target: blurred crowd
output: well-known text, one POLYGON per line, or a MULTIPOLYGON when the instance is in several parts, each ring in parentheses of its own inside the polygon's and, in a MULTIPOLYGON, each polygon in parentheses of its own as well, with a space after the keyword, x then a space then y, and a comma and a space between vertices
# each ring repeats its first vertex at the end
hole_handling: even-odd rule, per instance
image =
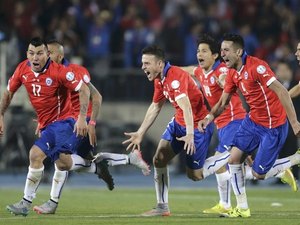
POLYGON ((220 39, 224 32, 238 32, 245 38, 247 52, 266 60, 271 64, 276 61, 284 59, 290 62, 293 70, 297 69, 293 53, 300 36, 300 2, 296 0, 155 0, 7 0, 0 0, 0 40, 7 40, 9 44, 9 62, 12 70, 18 61, 24 58, 27 45, 31 37, 38 35, 47 38, 56 38, 64 44, 67 57, 87 66, 95 77, 102 78, 106 76, 111 69, 121 68, 132 69, 140 66, 140 52, 143 47, 154 42, 164 47, 171 62, 178 65, 185 65, 198 63, 195 56, 197 47, 196 42, 200 33, 207 32, 220 39))

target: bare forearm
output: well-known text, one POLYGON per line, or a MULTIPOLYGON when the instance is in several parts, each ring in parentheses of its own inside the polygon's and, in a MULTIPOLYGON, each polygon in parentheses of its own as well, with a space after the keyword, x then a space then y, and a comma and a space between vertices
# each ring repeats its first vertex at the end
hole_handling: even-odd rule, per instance
POLYGON ((8 92, 10 91, 5 91, 3 94, 2 99, 1 97, 0 108, 0 115, 2 115, 2 117, 5 113, 10 104, 13 97, 13 93, 8 92))
POLYGON ((287 115, 288 118, 291 124, 296 122, 297 120, 297 118, 295 110, 291 99, 288 94, 288 91, 284 89, 278 96, 281 103, 286 111, 287 115))
POLYGON ((193 134, 194 132, 194 123, 192 109, 190 102, 188 97, 184 97, 177 100, 177 102, 178 106, 182 109, 183 113, 183 115, 186 127, 186 133, 189 134, 193 134))
POLYGON ((82 85, 82 86, 79 91, 80 108, 80 112, 79 115, 82 116, 86 117, 88 108, 90 93, 88 87, 86 85, 82 85))
POLYGON ((300 95, 300 84, 297 84, 297 85, 293 87, 293 88, 289 90, 289 94, 291 98, 294 98, 300 95))
POLYGON ((210 122, 215 118, 222 114, 225 109, 226 106, 228 105, 231 98, 231 94, 225 93, 223 91, 223 93, 218 102, 214 105, 209 114, 208 117, 206 117, 210 122))
POLYGON ((163 103, 152 103, 149 107, 147 111, 143 121, 139 129, 138 128, 138 133, 144 135, 154 122, 156 119, 162 107, 163 103))
POLYGON ((91 120, 96 121, 99 115, 100 109, 102 102, 102 97, 101 95, 95 87, 90 83, 89 85, 88 83, 92 105, 92 109, 91 120))

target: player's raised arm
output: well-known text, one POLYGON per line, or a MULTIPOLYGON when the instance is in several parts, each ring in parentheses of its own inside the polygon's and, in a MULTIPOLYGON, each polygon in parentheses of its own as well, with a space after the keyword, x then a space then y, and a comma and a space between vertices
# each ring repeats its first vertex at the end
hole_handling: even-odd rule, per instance
POLYGON ((289 94, 291 98, 295 98, 299 96, 300 94, 300 84, 298 84, 296 85, 288 91, 289 94))
POLYGON ((152 102, 148 109, 146 113, 143 121, 141 125, 137 131, 135 132, 125 132, 124 134, 129 137, 128 139, 122 142, 122 144, 128 144, 126 150, 130 150, 129 149, 133 150, 137 147, 139 151, 140 149, 140 144, 144 136, 147 131, 151 126, 154 122, 158 115, 165 101, 163 100, 157 103, 153 102, 152 102))
POLYGON ((211 122, 223 112, 225 108, 228 104, 229 103, 231 98, 231 94, 224 92, 223 92, 219 100, 213 107, 210 112, 203 120, 199 121, 198 125, 198 129, 203 133, 209 123, 211 122))
POLYGON ((7 90, 3 93, 0 104, 0 135, 1 137, 4 133, 4 115, 6 111, 10 104, 13 97, 14 93, 7 90))

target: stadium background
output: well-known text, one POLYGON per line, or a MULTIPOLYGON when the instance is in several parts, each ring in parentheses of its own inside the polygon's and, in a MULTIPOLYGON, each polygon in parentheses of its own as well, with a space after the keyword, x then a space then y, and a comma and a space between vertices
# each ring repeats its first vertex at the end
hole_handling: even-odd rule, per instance
MULTIPOLYGON (((158 43, 166 50, 167 56, 171 63, 177 65, 185 65, 196 64, 197 36, 206 31, 220 40, 224 32, 235 32, 240 34, 245 38, 246 50, 249 54, 265 59, 275 70, 278 63, 283 60, 288 63, 293 72, 293 78, 298 81, 300 77, 300 70, 294 54, 297 44, 300 39, 300 2, 296 0, 188 0, 31 0, 0 0, 0 94, 5 89, 7 80, 12 74, 17 64, 24 59, 28 42, 32 36, 41 36, 45 38, 55 38, 61 41, 65 47, 66 57, 73 62, 82 64, 88 68, 91 74, 93 83, 103 95, 103 105, 97 130, 98 134, 98 151, 108 151, 124 153, 126 149, 120 144, 124 138, 123 131, 134 131, 141 122, 152 97, 153 86, 145 77, 140 69, 140 52, 143 47, 152 43, 158 43)), ((0 173, 11 173, 26 172, 28 165, 28 151, 34 139, 35 124, 32 120, 35 116, 27 102, 25 91, 20 89, 5 117, 6 125, 6 134, 0 141, 0 173)), ((164 108, 154 126, 150 129, 142 147, 144 156, 149 163, 161 134, 174 112, 168 103, 164 108)), ((183 172, 181 156, 172 163, 172 170, 177 173, 183 172)), ((52 168, 49 162, 46 168, 52 168)), ((211 148, 217 143, 213 141, 211 148)))

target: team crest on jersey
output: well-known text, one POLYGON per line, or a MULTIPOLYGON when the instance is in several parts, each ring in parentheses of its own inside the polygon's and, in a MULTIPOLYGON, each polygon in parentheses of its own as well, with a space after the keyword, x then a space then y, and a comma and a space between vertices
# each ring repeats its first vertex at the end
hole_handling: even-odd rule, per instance
POLYGON ((215 83, 215 78, 214 77, 210 77, 210 81, 212 85, 213 84, 215 83))
POLYGON ((257 72, 260 74, 264 74, 266 71, 266 67, 262 65, 259 65, 257 68, 257 72))
POLYGON ((88 75, 86 73, 83 77, 83 79, 85 83, 89 83, 90 81, 90 79, 88 75))
POLYGON ((46 85, 49 86, 53 83, 53 80, 50 78, 46 78, 46 85))
POLYGON ((220 73, 223 73, 221 74, 226 73, 228 72, 228 68, 224 67, 220 67, 222 68, 219 68, 220 73))
POLYGON ((66 78, 68 81, 72 81, 74 78, 74 73, 70 72, 67 72, 66 77, 66 78))
POLYGON ((173 82, 172 80, 171 87, 174 89, 178 89, 180 85, 180 82, 178 80, 174 80, 173 82))
POLYGON ((244 74, 244 79, 247 80, 248 78, 248 73, 246 71, 244 74))

